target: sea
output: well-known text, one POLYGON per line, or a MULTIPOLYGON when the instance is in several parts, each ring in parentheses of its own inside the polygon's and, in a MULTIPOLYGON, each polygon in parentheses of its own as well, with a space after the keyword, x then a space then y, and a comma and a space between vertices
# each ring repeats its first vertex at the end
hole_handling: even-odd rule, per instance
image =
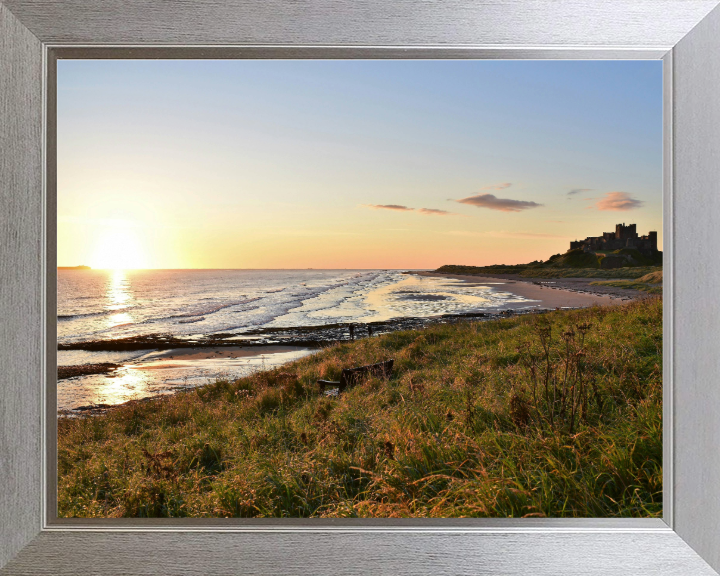
POLYGON ((509 309, 536 308, 539 303, 505 291, 506 284, 469 284, 457 279, 413 274, 403 270, 59 270, 57 285, 57 340, 59 344, 73 344, 160 335, 199 341, 219 335, 226 339, 238 339, 238 354, 207 352, 208 359, 152 349, 120 351, 58 350, 58 366, 113 362, 122 367, 110 375, 95 374, 60 380, 58 384, 58 407, 67 411, 84 404, 111 404, 201 385, 221 375, 237 378, 254 370, 268 369, 313 353, 312 349, 278 346, 250 354, 241 348, 244 334, 270 329, 347 324, 360 325, 402 318, 430 318, 443 315, 501 311, 509 309))

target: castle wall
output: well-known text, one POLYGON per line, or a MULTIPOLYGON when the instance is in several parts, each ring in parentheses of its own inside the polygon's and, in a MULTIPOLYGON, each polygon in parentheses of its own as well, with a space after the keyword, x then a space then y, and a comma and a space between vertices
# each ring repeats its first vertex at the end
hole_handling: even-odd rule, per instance
POLYGON ((638 237, 636 224, 627 225, 623 224, 616 224, 615 232, 604 232, 602 236, 596 237, 588 237, 584 240, 580 241, 574 241, 570 243, 570 249, 584 249, 587 251, 611 251, 626 248, 634 248, 651 255, 657 252, 657 231, 650 231, 647 236, 638 237))

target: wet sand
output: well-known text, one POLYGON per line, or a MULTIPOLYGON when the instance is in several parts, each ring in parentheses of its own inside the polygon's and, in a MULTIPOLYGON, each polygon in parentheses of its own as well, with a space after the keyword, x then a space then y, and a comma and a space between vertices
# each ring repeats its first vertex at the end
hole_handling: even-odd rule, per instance
POLYGON ((182 348, 158 351, 147 355, 142 358, 143 363, 152 362, 155 366, 163 364, 164 361, 171 360, 189 361, 206 360, 258 357, 265 355, 282 353, 303 351, 306 348, 297 346, 270 345, 266 346, 253 348, 241 347, 242 346, 233 347, 213 347, 191 348, 182 348))
POLYGON ((252 348, 236 347, 209 347, 172 349, 153 352, 119 366, 110 373, 85 374, 58 381, 58 409, 61 414, 67 414, 72 410, 90 413, 99 407, 104 409, 134 400, 168 394, 204 385, 220 377, 235 379, 262 370, 271 369, 313 353, 309 348, 278 345, 252 348))
MULTIPOLYGON (((391 284, 368 293, 365 300, 371 310, 374 310, 374 314, 362 319, 361 323, 386 322, 405 314, 399 313, 393 304, 403 300, 429 303, 434 302, 441 303, 445 302, 460 303, 469 307, 481 308, 494 305, 480 291, 473 295, 459 293, 450 291, 445 292, 435 289, 430 293, 426 293, 422 281, 414 275, 409 275, 398 284, 391 284)), ((439 315, 443 313, 441 305, 434 315, 439 315)), ((446 313, 452 313, 449 309, 445 308, 446 313)), ((430 274, 418 274, 421 276, 430 274)))
POLYGON ((493 276, 465 275, 444 274, 432 272, 416 272, 419 276, 442 277, 465 281, 469 285, 490 287, 496 290, 507 291, 527 299, 539 301, 542 307, 550 309, 568 307, 584 307, 596 305, 613 305, 634 298, 640 292, 621 289, 607 290, 589 290, 593 288, 602 288, 588 285, 596 278, 585 278, 569 279, 565 278, 549 279, 533 279, 503 278, 499 275, 493 276))

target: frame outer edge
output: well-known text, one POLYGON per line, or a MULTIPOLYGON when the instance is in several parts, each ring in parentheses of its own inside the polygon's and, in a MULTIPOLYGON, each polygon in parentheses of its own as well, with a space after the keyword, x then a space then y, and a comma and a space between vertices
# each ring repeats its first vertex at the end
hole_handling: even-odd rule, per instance
POLYGON ((716 250, 720 242, 720 98, 720 7, 697 25, 673 50, 674 72, 674 168, 673 172, 675 203, 674 236, 674 279, 677 292, 683 298, 675 302, 675 338, 683 345, 675 347, 675 365, 675 491, 674 530, 716 570, 720 569, 720 393, 718 382, 720 374, 720 307, 717 296, 720 274, 716 250))
POLYGON ((507 45, 511 43, 529 46, 616 46, 623 43, 670 48, 717 4, 716 0, 578 0, 564 2, 555 0, 461 0, 429 1, 407 0, 316 0, 301 2, 282 0, 205 0, 201 2, 148 0, 3 0, 21 21, 45 43, 230 44, 242 39, 242 43, 271 44, 408 45, 434 44, 455 45, 507 45))
POLYGON ((359 535, 350 533, 330 534, 248 534, 148 533, 122 534, 103 532, 86 533, 44 532, 29 545, 0 573, 4 576, 104 576, 114 574, 158 576, 212 574, 264 574, 333 575, 385 574, 397 576, 428 574, 435 576, 457 574, 524 576, 620 576, 718 576, 715 572, 672 531, 659 533, 525 534, 416 534, 389 533, 359 535))
POLYGON ((0 308, 2 315, 0 326, 0 462, 0 567, 39 533, 41 526, 41 502, 43 491, 39 464, 41 460, 41 411, 42 368, 40 308, 42 304, 41 222, 42 202, 42 44, 0 2, 0 308))
MULTIPOLYGON (((40 475, 37 464, 40 460, 39 367, 41 363, 37 335, 41 330, 41 296, 40 243, 42 228, 37 205, 40 197, 42 165, 42 45, 0 1, 0 144, 3 152, 0 156, 0 305, 7 321, 0 324, 0 386, 3 394, 0 409, 0 475, 5 485, 0 494, 0 519, 12 519, 11 525, 0 521, 0 567, 37 535, 40 528, 40 475)), ((690 73, 678 81, 682 98, 672 108, 692 117, 691 101, 699 99, 714 121, 718 118, 718 102, 698 95, 703 87, 692 93, 697 84, 718 86, 717 64, 707 50, 717 53, 720 27, 717 8, 709 18, 714 24, 701 23, 673 52, 690 73), (709 75, 703 66, 709 66, 713 73, 709 75)), ((694 497, 697 505, 678 515, 677 528, 690 545, 717 567, 717 524, 696 526, 698 518, 711 521, 718 517, 717 475, 708 479, 706 465, 696 479, 716 498, 711 499, 712 513, 706 508, 705 491, 694 492, 685 485, 677 502, 694 497)), ((717 187, 718 178, 717 153, 717 123, 683 117, 683 121, 712 137, 703 153, 695 142, 697 157, 693 160, 687 152, 674 160, 676 166, 685 168, 688 161, 703 173, 694 177, 694 182, 717 187)), ((679 263, 677 269, 698 274, 683 281, 682 288, 694 293, 717 285, 718 271, 692 268, 692 264, 679 263)), ((718 202, 706 188, 704 197, 710 204, 696 209, 694 216, 704 224, 697 232, 709 240, 718 238, 717 227, 713 230, 712 213, 718 202)), ((27 549, 36 553, 64 540, 59 533, 44 533, 37 537, 27 549)), ((683 435, 694 433, 700 435, 704 448, 711 439, 717 444, 717 418, 714 429, 707 427, 708 420, 698 418, 707 425, 702 431, 683 427, 683 435)), ((708 336, 717 325, 717 310, 707 292, 702 302, 709 303, 710 330, 694 330, 708 336)), ((692 371, 693 375, 718 376, 718 365, 708 366, 704 363, 692 371)), ((691 457, 679 458, 676 454, 678 484, 684 483, 688 470, 683 467, 691 457)), ((674 139, 677 150, 692 141, 691 132, 686 126, 681 137, 674 139)), ((677 415, 687 418, 687 396, 678 395, 677 415)), ((688 184, 691 175, 685 172, 680 179, 675 169, 672 176, 676 187, 688 184)), ((678 308, 678 335, 692 323, 679 316, 683 311, 678 308)), ((690 238, 677 239, 678 254, 689 249, 690 238)), ((718 353, 717 343, 702 342, 702 349, 718 353)), ((718 409, 703 404, 703 399, 690 408, 718 409)), ((694 190, 692 185, 682 192, 685 199, 694 190)), ((708 464, 717 473, 718 461, 708 464)), ((91 566, 86 573, 98 573, 91 566)), ((701 378, 708 385, 715 381, 701 378)))

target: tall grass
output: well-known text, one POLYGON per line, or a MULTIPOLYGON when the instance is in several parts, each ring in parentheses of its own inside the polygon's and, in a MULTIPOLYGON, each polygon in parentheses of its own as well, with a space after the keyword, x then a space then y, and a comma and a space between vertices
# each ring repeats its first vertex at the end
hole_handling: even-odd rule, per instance
POLYGON ((636 279, 653 273, 662 271, 662 266, 647 266, 627 267, 612 269, 569 267, 547 267, 536 264, 524 264, 520 265, 500 265, 481 267, 454 265, 445 265, 435 271, 439 273, 449 274, 472 275, 513 274, 529 278, 581 278, 636 279))
MULTIPOLYGON (((652 294, 659 295, 663 294, 663 288, 656 283, 643 282, 639 280, 618 280, 596 281, 590 283, 590 285, 601 286, 608 286, 627 289, 636 290, 652 294)), ((652 277, 654 274, 649 274, 643 277, 652 277)))
POLYGON ((334 346, 282 368, 232 382, 222 380, 201 389, 150 402, 126 406, 99 417, 58 421, 59 515, 66 517, 463 517, 659 517, 662 512, 662 301, 653 298, 616 307, 599 307, 498 320, 434 326, 422 330, 399 332, 334 346), (389 381, 371 377, 334 399, 320 394, 315 383, 318 378, 339 379, 342 368, 362 365, 394 357, 395 371, 389 381))

